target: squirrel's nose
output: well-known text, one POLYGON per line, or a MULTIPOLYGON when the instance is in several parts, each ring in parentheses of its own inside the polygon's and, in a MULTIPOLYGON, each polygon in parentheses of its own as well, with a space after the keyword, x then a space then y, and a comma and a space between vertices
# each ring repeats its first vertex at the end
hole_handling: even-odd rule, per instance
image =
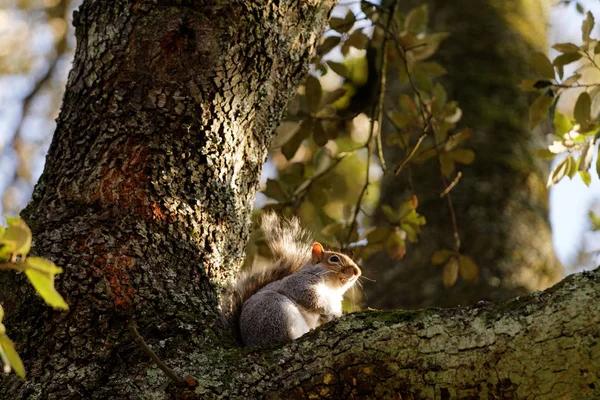
POLYGON ((353 272, 354 276, 358 276, 362 273, 361 272, 359 268, 355 266, 354 268, 353 266, 353 272))

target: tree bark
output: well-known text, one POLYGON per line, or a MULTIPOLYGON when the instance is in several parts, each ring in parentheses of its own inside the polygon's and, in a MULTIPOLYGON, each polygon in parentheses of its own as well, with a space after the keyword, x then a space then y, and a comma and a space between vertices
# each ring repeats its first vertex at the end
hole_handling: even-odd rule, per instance
MULTIPOLYGON (((178 355, 223 342, 225 334, 218 318, 218 295, 242 262, 250 223, 249 215, 268 147, 288 100, 302 80, 335 0, 275 1, 170 1, 118 0, 113 2, 85 1, 74 17, 78 45, 44 172, 24 215, 35 237, 34 253, 51 259, 65 270, 56 285, 71 307, 65 314, 47 309, 17 276, 4 274, 1 278, 5 289, 0 297, 8 317, 5 322, 29 373, 27 383, 3 377, 1 398, 130 398, 148 383, 148 360, 133 343, 126 324, 134 320, 142 336, 152 344, 160 338, 161 356, 178 366, 178 355)), ((160 377, 149 385, 155 388, 169 384, 160 377)))
POLYGON ((370 312, 348 315, 290 344, 266 349, 244 349, 237 347, 217 319, 217 299, 224 284, 240 264, 248 228, 248 215, 258 178, 275 125, 303 73, 332 4, 320 1, 268 2, 159 2, 84 2, 77 19, 78 49, 44 174, 24 215, 34 231, 34 253, 51 259, 66 270, 56 284, 70 306, 69 312, 55 312, 46 307, 17 275, 3 273, 1 300, 7 315, 5 323, 24 360, 29 379, 20 382, 14 375, 0 376, 0 399, 101 399, 362 397, 438 398, 487 396, 553 398, 564 393, 597 396, 600 355, 599 271, 574 276, 550 291, 502 304, 447 310, 370 312), (131 321, 160 358, 181 377, 193 376, 196 388, 179 388, 150 361, 127 331, 131 321))
MULTIPOLYGON (((456 100, 463 113, 460 125, 471 128, 474 135, 465 147, 475 150, 475 162, 468 166, 456 164, 463 177, 450 193, 456 215, 462 253, 471 256, 479 267, 479 276, 475 284, 459 278, 452 288, 446 289, 442 282, 442 265, 433 265, 430 260, 435 251, 442 249, 454 249, 453 224, 446 198, 440 198, 443 187, 437 162, 432 161, 406 168, 399 177, 389 176, 382 182, 381 203, 395 207, 413 193, 418 194, 419 210, 427 219, 418 243, 408 248, 406 258, 394 263, 384 253, 372 258, 365 267, 365 274, 377 280, 377 285, 367 285, 369 305, 376 308, 416 308, 434 306, 449 307, 472 304, 480 300, 501 300, 547 288, 562 278, 562 267, 553 252, 548 214, 548 194, 545 185, 547 166, 532 155, 532 150, 541 146, 541 137, 532 133, 528 121, 528 98, 518 86, 519 82, 532 73, 529 61, 532 52, 546 50, 546 29, 549 4, 547 0, 461 0, 455 1, 431 0, 427 2, 431 29, 436 32, 450 32, 451 36, 442 43, 434 58, 449 71, 442 81, 450 100, 456 100), (381 296, 382 292, 396 295, 381 296)), ((397 74, 391 73, 387 82, 396 89, 390 89, 387 104, 396 104, 399 91, 397 74)), ((397 165, 405 157, 395 149, 386 148, 385 155, 389 165, 397 165)), ((420 5, 423 1, 401 1, 400 8, 407 9, 420 5)), ((383 131, 396 131, 387 120, 383 131)))

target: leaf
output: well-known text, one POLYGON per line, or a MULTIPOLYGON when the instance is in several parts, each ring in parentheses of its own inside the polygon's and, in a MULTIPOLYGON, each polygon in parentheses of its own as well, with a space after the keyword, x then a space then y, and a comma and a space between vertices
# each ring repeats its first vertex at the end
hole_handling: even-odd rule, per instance
POLYGON ((558 66, 563 66, 569 64, 578 60, 582 57, 582 55, 578 53, 566 53, 568 54, 563 54, 555 58, 553 62, 553 65, 558 66))
POLYGON ((451 176, 453 172, 455 167, 453 158, 451 154, 447 153, 441 153, 439 157, 439 160, 442 174, 447 178, 451 176))
POLYGON ((422 6, 412 9, 408 14, 405 20, 405 24, 404 29, 411 33, 417 34, 425 29, 428 21, 428 13, 426 4, 422 6))
POLYGON ((538 89, 542 89, 553 85, 553 83, 551 81, 547 80, 538 80, 533 84, 533 88, 538 89))
POLYGON ((540 149, 536 149, 532 152, 536 157, 547 160, 550 160, 554 158, 556 154, 552 153, 548 148, 544 148, 540 149))
POLYGON ((576 102, 574 110, 574 116, 577 122, 582 126, 586 126, 588 122, 591 118, 591 103, 592 103, 590 95, 585 91, 581 93, 576 102))
POLYGON ((588 215, 592 224, 592 231, 596 231, 600 230, 600 216, 597 216, 593 211, 589 211, 588 215))
POLYGON ((548 79, 553 80, 555 77, 554 69, 549 59, 543 53, 539 52, 533 52, 531 59, 532 66, 537 73, 542 77, 548 79))
POLYGON ((13 343, 8 336, 4 334, 0 334, 0 353, 2 353, 2 358, 4 362, 8 364, 8 367, 14 369, 15 373, 22 379, 26 378, 25 377, 25 369, 21 359, 16 351, 15 351, 13 343))
POLYGON ((582 76, 582 75, 577 73, 566 79, 562 82, 562 85, 568 86, 573 85, 573 84, 578 82, 578 81, 582 76))
POLYGON ((460 274, 462 279, 468 281, 473 282, 477 279, 478 275, 478 266, 471 257, 467 256, 461 255, 458 260, 459 264, 459 268, 460 274))
POLYGON ((536 99, 530 107, 529 111, 529 115, 530 129, 536 127, 546 116, 553 101, 553 98, 542 95, 536 99))
POLYGON ((0 259, 8 259, 11 254, 24 256, 28 254, 31 246, 32 235, 30 230, 26 223, 20 218, 15 218, 5 217, 7 221, 8 227, 4 229, 4 233, 0 239, 0 245, 4 245, 0 249, 0 259))
POLYGON ((417 68, 421 70, 427 74, 433 77, 438 77, 446 74, 447 70, 439 64, 435 62, 420 62, 416 64, 415 68, 417 68))
POLYGON ((452 287, 455 283, 458 277, 459 265, 458 261, 456 257, 452 257, 443 267, 442 276, 443 285, 447 288, 452 287))
POLYGON ((341 39, 341 37, 337 36, 328 36, 328 37, 324 39, 322 44, 318 47, 317 52, 317 54, 321 56, 326 54, 328 53, 340 43, 341 39))
POLYGON ((328 134, 327 134, 323 128, 321 121, 316 120, 314 124, 313 129, 313 138, 315 142, 318 146, 324 146, 329 140, 328 134))
POLYGON ((331 92, 328 92, 323 96, 322 103, 325 106, 331 104, 335 102, 346 94, 346 89, 342 88, 339 88, 331 92))
POLYGON ((590 167, 593 158, 593 154, 595 150, 595 142, 593 137, 590 141, 586 142, 581 151, 581 155, 580 159, 579 168, 580 171, 588 171, 590 167))
POLYGON ((268 179, 265 188, 262 192, 264 195, 277 201, 282 202, 286 200, 288 196, 280 181, 272 179, 268 179))
POLYGON ((566 175, 569 164, 569 160, 570 156, 562 160, 553 170, 550 174, 547 184, 547 187, 550 187, 558 182, 566 175))
POLYGON ((293 136, 282 146, 281 150, 288 161, 293 158, 302 142, 311 134, 313 122, 312 120, 307 120, 302 123, 299 128, 293 136))
POLYGON ((584 184, 589 187, 591 183, 591 174, 587 171, 579 171, 579 174, 584 184))
POLYGON ((555 111, 553 123, 556 131, 557 135, 562 136, 573 129, 573 125, 569 119, 563 114, 557 111, 555 111))
POLYGON ((565 53, 576 53, 579 51, 579 47, 576 45, 572 43, 557 43, 552 46, 552 48, 560 52, 565 53))
POLYGON ((68 306, 60 294, 56 290, 54 287, 54 279, 55 275, 61 273, 62 269, 58 267, 51 261, 38 257, 28 257, 25 262, 25 273, 36 290, 47 304, 55 308, 68 309, 68 306))
POLYGON ((582 29, 582 39, 585 43, 586 42, 590 39, 590 34, 594 27, 595 22, 592 13, 588 10, 586 20, 583 21, 581 31, 582 29))
POLYGON ((346 44, 355 48, 363 50, 366 49, 367 46, 370 40, 368 36, 364 34, 362 30, 355 30, 346 41, 346 44))
POLYGON ((342 77, 347 78, 348 76, 348 68, 344 64, 336 62, 330 61, 326 62, 330 68, 337 74, 342 77))
POLYGON ((380 207, 382 211, 390 222, 398 222, 399 218, 396 214, 396 213, 392 207, 386 204, 385 204, 380 207))
POLYGON ((329 22, 330 28, 340 33, 345 33, 350 31, 354 25, 355 17, 352 11, 349 10, 344 19, 334 17, 330 18, 329 22))
POLYGON ((600 176, 600 145, 598 148, 598 153, 596 159, 596 171, 598 175, 599 178, 600 176))
POLYGON ((578 162, 576 162, 572 156, 573 155, 569 155, 567 158, 567 169, 566 174, 571 180, 576 173, 577 173, 578 167, 578 162))
POLYGON ((319 107, 322 94, 322 88, 320 82, 315 76, 309 75, 307 78, 305 86, 305 94, 309 108, 312 112, 316 112, 319 107))
POLYGON ((463 164, 470 164, 474 161, 475 157, 475 154, 473 150, 469 149, 460 148, 455 150, 452 153, 454 160, 463 164))
POLYGON ((454 251, 443 249, 444 250, 439 250, 434 253, 430 261, 434 264, 441 264, 446 262, 450 257, 455 256, 456 253, 454 251))

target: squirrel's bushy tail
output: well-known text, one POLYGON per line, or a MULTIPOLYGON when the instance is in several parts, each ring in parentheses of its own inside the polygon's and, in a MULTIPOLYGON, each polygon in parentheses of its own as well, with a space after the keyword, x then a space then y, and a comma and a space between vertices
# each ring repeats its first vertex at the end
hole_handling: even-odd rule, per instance
POLYGON ((239 321, 243 305, 249 298, 263 287, 270 283, 281 279, 296 272, 310 259, 312 242, 312 235, 300 226, 299 220, 295 218, 288 220, 280 219, 275 212, 269 211, 262 214, 261 227, 265 241, 273 254, 274 260, 265 265, 240 273, 230 288, 223 306, 223 315, 225 323, 231 328, 237 340, 242 343, 239 325, 239 321))

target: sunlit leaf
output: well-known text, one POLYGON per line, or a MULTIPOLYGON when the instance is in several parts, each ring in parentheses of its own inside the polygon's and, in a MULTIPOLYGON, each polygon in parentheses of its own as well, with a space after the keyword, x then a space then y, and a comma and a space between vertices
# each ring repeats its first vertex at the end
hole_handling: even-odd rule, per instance
POLYGON ((54 287, 54 279, 55 275, 61 273, 62 269, 58 267, 51 261, 38 257, 28 257, 25 262, 25 273, 36 290, 47 304, 55 308, 68 309, 68 306, 60 294, 56 290, 54 287))
POLYGON ((557 57, 553 60, 553 65, 558 66, 563 66, 579 60, 582 56, 580 53, 567 53, 561 55, 557 57))
POLYGON ((569 119, 563 114, 555 110, 554 117, 553 121, 556 133, 561 137, 565 134, 573 129, 573 125, 569 119))
POLYGON ((21 218, 15 218, 5 217, 9 226, 4 229, 4 233, 0 239, 0 260, 6 260, 11 254, 24 256, 28 254, 31 246, 32 235, 30 230, 26 223, 21 218))
POLYGON ((552 46, 552 48, 560 52, 565 53, 575 53, 579 51, 579 47, 576 45, 572 43, 557 43, 552 46))
POLYGON ((533 152, 536 157, 538 157, 542 159, 549 160, 554 158, 556 154, 552 153, 548 148, 544 148, 542 149, 535 149, 533 152))
POLYGON ((587 171, 579 171, 579 174, 581 178, 585 185, 589 187, 591 183, 591 174, 587 171))
POLYGON ((590 38, 590 34, 592 31, 594 27, 595 21, 594 22, 594 17, 590 11, 588 11, 587 14, 586 19, 583 21, 581 31, 582 29, 582 38, 584 42, 588 41, 590 38))
POLYGON ((18 354, 14 348, 14 344, 6 334, 0 334, 0 353, 2 354, 2 358, 6 369, 8 363, 8 368, 12 368, 19 377, 23 379, 25 378, 25 369, 21 359, 18 354))

